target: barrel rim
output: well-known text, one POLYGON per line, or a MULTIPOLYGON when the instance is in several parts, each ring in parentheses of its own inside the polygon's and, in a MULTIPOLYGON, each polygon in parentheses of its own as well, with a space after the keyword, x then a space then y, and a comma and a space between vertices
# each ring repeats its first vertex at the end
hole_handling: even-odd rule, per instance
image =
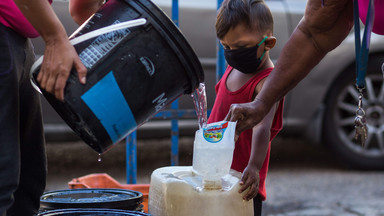
POLYGON ((151 215, 143 212, 128 210, 115 209, 103 208, 67 208, 65 209, 60 209, 50 210, 44 211, 39 213, 38 216, 49 216, 64 215, 61 213, 65 213, 65 215, 70 215, 72 214, 79 215, 79 213, 118 213, 118 215, 129 215, 133 216, 138 215, 145 216, 149 216, 151 215))
POLYGON ((143 195, 141 192, 132 190, 124 189, 99 188, 84 188, 82 189, 70 189, 64 190, 48 191, 43 194, 40 198, 40 204, 43 209, 60 208, 68 208, 68 206, 73 206, 69 208, 88 206, 99 207, 102 205, 110 205, 103 208, 115 208, 124 203, 127 208, 135 209, 142 203, 143 199, 143 195), (69 194, 92 193, 94 192, 101 193, 112 193, 128 195, 132 195, 132 197, 122 199, 118 200, 108 201, 97 201, 97 199, 93 202, 81 201, 83 202, 63 202, 59 200, 47 199, 43 199, 46 197, 63 194, 69 194))

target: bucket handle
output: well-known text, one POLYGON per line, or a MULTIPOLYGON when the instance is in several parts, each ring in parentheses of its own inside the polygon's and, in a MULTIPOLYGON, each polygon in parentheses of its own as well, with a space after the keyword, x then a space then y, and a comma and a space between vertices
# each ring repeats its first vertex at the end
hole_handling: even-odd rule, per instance
MULTIPOLYGON (((89 32, 78 37, 69 40, 72 45, 74 45, 78 44, 95 37, 111 32, 127 28, 130 28, 139 26, 143 25, 147 22, 145 18, 138 18, 140 19, 131 20, 108 26, 89 32)), ((33 81, 32 74, 35 69, 40 65, 42 64, 43 60, 43 56, 40 56, 35 62, 32 66, 30 72, 30 80, 33 87, 36 90, 41 94, 42 94, 41 90, 39 88, 33 81)))

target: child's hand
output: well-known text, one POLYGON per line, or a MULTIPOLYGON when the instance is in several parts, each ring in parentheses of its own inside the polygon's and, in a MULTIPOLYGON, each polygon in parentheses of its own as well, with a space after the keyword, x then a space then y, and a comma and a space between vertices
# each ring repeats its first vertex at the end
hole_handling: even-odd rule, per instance
POLYGON ((252 166, 248 165, 244 170, 240 183, 241 189, 240 187, 239 193, 240 193, 244 192, 249 186, 249 190, 243 197, 244 200, 248 201, 252 199, 257 196, 259 188, 259 171, 256 166, 252 166))

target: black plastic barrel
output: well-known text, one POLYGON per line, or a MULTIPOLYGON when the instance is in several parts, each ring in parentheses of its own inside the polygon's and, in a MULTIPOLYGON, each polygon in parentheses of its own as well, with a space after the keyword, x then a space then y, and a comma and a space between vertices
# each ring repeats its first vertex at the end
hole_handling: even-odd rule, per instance
MULTIPOLYGON (((56 100, 54 96, 44 91, 43 93, 47 100, 70 127, 90 146, 99 153, 103 153, 151 118, 163 108, 183 94, 191 94, 204 79, 204 74, 200 63, 195 53, 180 31, 161 9, 149 0, 109 0, 97 13, 71 37, 75 38, 97 29, 126 21, 142 18, 146 19, 146 25, 120 30, 96 37, 74 46, 84 64, 88 68, 87 85, 80 84, 75 70, 72 71, 66 85, 64 102, 56 100)), ((32 72, 34 84, 40 68, 40 62, 32 72)))
POLYGON ((58 210, 53 210, 39 213, 38 216, 90 216, 139 216, 150 216, 150 214, 134 211, 119 210, 113 209, 60 209, 58 210))
POLYGON ((40 199, 40 210, 43 211, 61 209, 66 209, 73 208, 77 209, 86 208, 98 208, 117 209, 121 210, 142 211, 142 204, 143 196, 141 192, 123 189, 73 189, 71 190, 61 190, 45 192, 40 199))

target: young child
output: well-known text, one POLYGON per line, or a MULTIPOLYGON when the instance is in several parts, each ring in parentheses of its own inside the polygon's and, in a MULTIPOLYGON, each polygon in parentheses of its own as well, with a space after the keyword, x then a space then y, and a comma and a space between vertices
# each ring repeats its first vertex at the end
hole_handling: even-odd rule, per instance
MULTIPOLYGON (((275 46, 276 40, 273 36, 273 20, 272 15, 268 7, 263 0, 225 0, 222 5, 217 16, 216 27, 217 36, 224 47, 224 53, 226 60, 229 65, 220 81, 216 84, 216 98, 208 123, 220 121, 225 118, 231 105, 241 103, 246 103, 255 100, 256 96, 261 89, 266 78, 273 69, 274 66, 269 57, 269 51, 275 46)), ((271 141, 282 128, 282 123, 283 101, 276 103, 263 120, 252 129, 244 131, 239 137, 236 143, 231 168, 242 173, 242 178, 240 182, 241 188, 239 194, 248 189, 243 198, 245 200, 253 199, 255 212, 255 215, 261 215, 262 201, 266 199, 265 181, 268 169, 271 141)))

